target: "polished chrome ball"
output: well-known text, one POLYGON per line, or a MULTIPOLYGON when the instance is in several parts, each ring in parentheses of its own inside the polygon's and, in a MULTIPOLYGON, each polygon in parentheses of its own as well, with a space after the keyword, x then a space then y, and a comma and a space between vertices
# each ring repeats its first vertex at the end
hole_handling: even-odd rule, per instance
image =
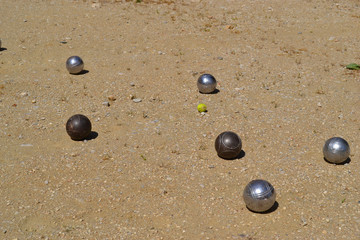
POLYGON ((215 148, 218 154, 221 158, 227 159, 231 159, 235 158, 240 154, 242 147, 242 142, 239 136, 235 133, 230 131, 227 131, 222 133, 216 138, 215 143, 215 148))
POLYGON ((243 198, 246 205, 251 211, 258 212, 263 212, 267 211, 274 205, 276 197, 276 193, 274 188, 270 183, 265 180, 252 180, 245 188, 243 194, 243 198))
POLYGON ((341 163, 347 160, 350 154, 350 148, 348 142, 342 138, 338 137, 334 137, 327 140, 324 145, 323 150, 324 158, 328 161, 332 163, 337 163, 335 164, 341 163))
POLYGON ((210 74, 202 74, 198 79, 197 84, 198 88, 201 93, 211 93, 215 91, 217 83, 215 78, 210 74))
POLYGON ((84 66, 83 60, 80 57, 76 56, 72 56, 68 58, 66 62, 66 67, 70 74, 77 74, 81 72, 83 70, 84 66))

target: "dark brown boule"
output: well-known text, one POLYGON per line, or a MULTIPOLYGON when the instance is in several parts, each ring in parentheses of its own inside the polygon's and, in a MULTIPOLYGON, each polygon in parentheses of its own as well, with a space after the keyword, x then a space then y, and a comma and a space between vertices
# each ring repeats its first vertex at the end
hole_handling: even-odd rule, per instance
POLYGON ((88 137, 91 132, 92 125, 91 124, 90 120, 85 116, 80 114, 76 114, 69 118, 66 124, 66 130, 71 139, 78 141, 83 140, 87 137, 88 137))
POLYGON ((221 158, 228 159, 233 159, 237 157, 240 153, 242 148, 242 143, 240 138, 236 133, 229 131, 228 131, 221 133, 216 139, 215 144, 215 148, 218 154, 221 158))

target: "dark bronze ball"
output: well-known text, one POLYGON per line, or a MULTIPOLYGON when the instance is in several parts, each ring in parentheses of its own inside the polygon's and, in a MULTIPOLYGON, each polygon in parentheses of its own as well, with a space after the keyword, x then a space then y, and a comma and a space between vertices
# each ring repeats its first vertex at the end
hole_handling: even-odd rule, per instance
POLYGON ((229 131, 227 131, 222 133, 216 138, 215 143, 215 148, 219 157, 226 159, 233 159, 237 157, 240 153, 242 149, 242 143, 240 138, 236 133, 229 131))
POLYGON ((92 125, 91 124, 90 120, 85 116, 80 114, 76 114, 69 118, 66 124, 66 130, 71 139, 76 140, 78 141, 83 140, 87 137, 88 137, 91 132, 92 125))

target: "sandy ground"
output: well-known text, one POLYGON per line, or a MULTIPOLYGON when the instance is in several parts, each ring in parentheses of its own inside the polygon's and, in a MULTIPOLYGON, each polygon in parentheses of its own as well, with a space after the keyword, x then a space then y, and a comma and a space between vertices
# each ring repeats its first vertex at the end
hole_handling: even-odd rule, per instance
POLYGON ((0 0, 0 37, 2 44, 0 55, 0 239, 275 239, 360 239, 360 161, 359 157, 360 113, 360 72, 348 70, 344 66, 352 62, 360 63, 360 3, 356 0, 286 0, 237 0, 130 1, 89 2, 85 1, 0 0), (277 208, 266 214, 253 213, 246 208, 242 198, 243 189, 248 182, 258 178, 269 180, 277 191, 277 208), (217 156, 214 146, 215 137, 223 131, 234 131, 242 138, 245 157, 231 161, 223 160, 217 156), (350 162, 342 165, 330 164, 323 160, 322 149, 325 140, 334 136, 344 137, 351 146, 350 162), (72 141, 65 131, 67 118, 78 113, 88 116, 93 125, 93 138, 86 141, 72 141), (219 92, 215 94, 200 94, 195 84, 201 73, 212 73, 217 79, 219 92), (72 55, 82 56, 87 74, 70 75, 65 68, 65 60, 72 55), (200 102, 208 105, 208 112, 201 116, 196 107, 200 102))

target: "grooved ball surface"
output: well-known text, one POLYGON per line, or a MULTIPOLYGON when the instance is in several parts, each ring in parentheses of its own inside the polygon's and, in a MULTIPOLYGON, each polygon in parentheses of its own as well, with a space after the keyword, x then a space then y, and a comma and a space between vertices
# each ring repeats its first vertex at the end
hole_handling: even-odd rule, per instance
POLYGON ((236 133, 229 131, 227 131, 222 133, 216 138, 215 143, 215 148, 218 154, 221 158, 227 159, 231 159, 235 158, 240 154, 242 147, 242 143, 240 138, 236 133))
POLYGON ((274 188, 270 183, 265 180, 258 179, 250 182, 245 188, 243 194, 243 198, 246 205, 249 209, 255 212, 264 212, 270 209, 274 204, 276 200, 276 193, 274 188))
POLYGON ((91 124, 90 120, 85 116, 80 114, 76 114, 69 118, 66 124, 66 130, 71 139, 76 140, 82 140, 86 138, 91 132, 92 125, 91 124))

